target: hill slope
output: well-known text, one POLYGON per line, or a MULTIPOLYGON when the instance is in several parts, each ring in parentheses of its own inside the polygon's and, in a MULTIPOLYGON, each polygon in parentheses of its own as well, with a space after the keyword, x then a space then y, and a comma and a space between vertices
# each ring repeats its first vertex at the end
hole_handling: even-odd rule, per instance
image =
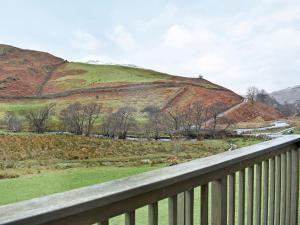
MULTIPOLYGON (((171 107, 176 107, 183 108, 195 102, 200 101, 206 106, 221 101, 229 108, 230 108, 242 102, 243 98, 230 90, 210 82, 204 79, 180 77, 145 69, 115 65, 93 65, 89 64, 68 62, 46 53, 36 51, 24 50, 10 46, 4 45, 0 45, 0 116, 9 111, 13 111, 21 114, 33 108, 37 108, 49 103, 56 103, 57 113, 64 107, 72 102, 79 101, 84 103, 93 101, 103 105, 104 112, 113 111, 122 106, 134 106, 140 113, 146 106, 155 105, 164 110, 171 107)), ((268 117, 268 119, 275 119, 279 116, 274 112, 273 117, 268 117)), ((257 110, 261 113, 257 116, 263 117, 264 110, 257 110)))
POLYGON ((300 101, 300 85, 297 86, 281 90, 271 93, 271 96, 275 98, 279 103, 284 104, 286 102, 292 104, 297 103, 295 102, 300 101))

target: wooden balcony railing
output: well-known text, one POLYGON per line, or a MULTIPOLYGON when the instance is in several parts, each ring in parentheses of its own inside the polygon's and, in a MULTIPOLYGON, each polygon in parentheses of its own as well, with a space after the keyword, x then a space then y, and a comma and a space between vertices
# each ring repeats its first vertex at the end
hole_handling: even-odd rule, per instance
POLYGON ((274 140, 228 152, 149 172, 138 175, 109 182, 82 188, 0 207, 0 224, 35 225, 39 224, 56 225, 88 225, 98 223, 102 225, 109 225, 109 219, 118 215, 125 214, 125 225, 135 225, 135 210, 141 207, 148 206, 148 218, 144 218, 143 224, 155 225, 159 224, 158 213, 162 213, 158 205, 158 201, 168 198, 168 211, 163 213, 168 214, 169 225, 192 225, 194 216, 194 194, 200 195, 201 225, 231 225, 235 224, 242 225, 298 225, 299 193, 299 158, 300 136, 286 136, 274 140), (201 191, 197 194, 194 189, 200 186, 201 191))

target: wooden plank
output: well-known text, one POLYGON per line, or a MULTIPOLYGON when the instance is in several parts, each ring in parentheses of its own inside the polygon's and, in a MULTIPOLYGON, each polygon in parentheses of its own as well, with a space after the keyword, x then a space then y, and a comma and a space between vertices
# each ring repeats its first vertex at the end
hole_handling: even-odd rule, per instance
POLYGON ((269 200, 269 222, 268 220, 269 225, 274 225, 274 221, 275 203, 275 162, 274 158, 271 158, 269 162, 269 173, 270 177, 269 192, 270 197, 269 200))
POLYGON ((107 220, 105 221, 103 221, 98 224, 100 225, 109 225, 109 221, 107 220))
POLYGON ((194 223, 194 219, 193 221, 194 215, 194 191, 193 189, 189 191, 186 191, 185 194, 185 224, 183 225, 193 225, 194 223))
POLYGON ((157 202, 150 204, 148 207, 148 224, 151 225, 158 225, 158 203, 157 202))
POLYGON ((216 180, 218 181, 213 181, 212 183, 211 192, 212 190, 211 199, 211 225, 221 225, 222 211, 222 181, 220 180, 216 180))
POLYGON ((274 215, 274 225, 280 225, 280 207, 281 203, 280 199, 281 193, 281 160, 280 156, 276 156, 275 159, 275 178, 276 176, 275 183, 275 203, 274 210, 275 208, 274 215))
POLYGON ((262 225, 267 225, 268 219, 268 193, 269 175, 269 164, 267 160, 262 163, 263 168, 262 185, 262 225))
POLYGON ((300 141, 299 136, 287 136, 281 138, 253 146, 240 149, 192 161, 187 163, 117 180, 78 189, 16 204, 4 206, 0 206, 0 220, 2 224, 20 224, 24 225, 45 224, 73 224, 71 223, 81 224, 94 223, 98 221, 100 216, 104 219, 127 212, 124 210, 132 210, 149 204, 175 194, 203 184, 231 173, 237 170, 242 169, 252 164, 286 151, 285 147, 291 147, 300 141))
POLYGON ((228 176, 228 202, 228 225, 234 225, 235 223, 235 173, 228 176))
POLYGON ((289 150, 286 154, 286 171, 286 204, 286 213, 285 224, 290 224, 290 218, 291 196, 291 153, 289 150))
POLYGON ((261 221, 261 164, 259 163, 255 165, 255 201, 254 224, 256 225, 260 225, 261 221))
POLYGON ((209 185, 207 184, 205 184, 201 186, 201 194, 200 198, 201 200, 200 205, 201 221, 201 225, 208 225, 208 212, 209 194, 209 185))
POLYGON ((226 176, 221 179, 221 223, 222 225, 227 223, 227 191, 228 187, 227 186, 228 182, 227 180, 227 176, 226 176))
POLYGON ((126 213, 125 216, 125 225, 135 225, 135 211, 133 211, 126 213))
POLYGON ((249 225, 253 225, 253 198, 254 190, 253 192, 254 184, 254 179, 253 175, 254 167, 252 166, 253 167, 248 167, 247 172, 247 223, 245 224, 249 225))
POLYGON ((286 204, 285 205, 286 199, 286 154, 284 153, 285 154, 281 154, 281 178, 282 176, 281 183, 281 195, 280 202, 281 200, 280 215, 280 223, 281 225, 285 225, 286 204))
POLYGON ((290 224, 293 225, 297 225, 298 218, 299 214, 298 216, 299 192, 299 150, 295 149, 297 150, 292 150, 292 154, 291 161, 292 159, 291 178, 291 193, 292 199, 291 197, 290 224))
POLYGON ((183 192, 181 193, 179 193, 177 197, 177 224, 180 225, 184 225, 185 221, 185 193, 183 192))
POLYGON ((168 204, 169 210, 168 208, 169 213, 168 211, 169 221, 169 225, 177 225, 177 194, 176 196, 170 197, 168 200, 168 204))
POLYGON ((239 192, 238 199, 238 224, 240 225, 244 225, 245 206, 245 184, 244 186, 245 180, 245 175, 244 171, 239 171, 238 174, 238 188, 239 192))

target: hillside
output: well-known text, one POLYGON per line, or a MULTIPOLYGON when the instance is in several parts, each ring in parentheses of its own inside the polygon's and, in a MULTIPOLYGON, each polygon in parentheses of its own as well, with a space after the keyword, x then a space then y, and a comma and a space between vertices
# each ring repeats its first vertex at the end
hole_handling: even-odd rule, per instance
POLYGON ((271 93, 271 96, 275 98, 278 102, 282 104, 287 103, 293 104, 300 100, 300 85, 293 87, 285 89, 284 89, 271 93))
MULTIPOLYGON (((113 111, 123 106, 134 106, 138 111, 140 116, 143 117, 142 111, 146 106, 153 105, 158 106, 162 111, 172 107, 184 108, 192 103, 200 101, 207 106, 220 101, 230 108, 239 104, 244 99, 232 91, 203 79, 181 77, 146 69, 116 65, 97 65, 80 63, 68 62, 60 58, 41 52, 21 49, 5 45, 0 45, 0 118, 8 111, 13 111, 20 115, 29 110, 41 107, 46 104, 55 103, 56 107, 57 113, 67 105, 76 101, 85 103, 90 102, 97 102, 103 106, 103 111, 108 112, 113 111)), ((265 110, 257 110, 256 116, 268 119, 275 119, 279 116, 274 112, 271 117, 266 114, 265 110)), ((243 110, 246 114, 251 112, 250 106, 244 106, 243 110)), ((248 118, 252 119, 253 115, 248 118)))

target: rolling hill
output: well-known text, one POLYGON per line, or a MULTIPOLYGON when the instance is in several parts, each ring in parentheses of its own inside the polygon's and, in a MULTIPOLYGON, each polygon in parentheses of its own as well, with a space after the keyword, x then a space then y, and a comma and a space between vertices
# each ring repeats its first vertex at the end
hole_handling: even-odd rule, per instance
POLYGON ((297 86, 288 88, 277 91, 271 93, 271 96, 275 98, 278 102, 282 104, 287 103, 293 104, 299 102, 300 100, 300 85, 297 86))
MULTIPOLYGON (((32 109, 41 107, 46 104, 55 103, 57 112, 69 104, 76 101, 85 103, 90 102, 97 102, 103 106, 103 111, 108 112, 113 111, 123 106, 131 106, 136 107, 141 116, 143 116, 141 112, 146 106, 155 105, 163 110, 173 107, 183 108, 195 102, 200 101, 207 106, 222 101, 229 108, 236 106, 242 102, 243 98, 232 91, 201 78, 189 78, 181 77, 146 69, 117 65, 98 65, 70 62, 43 52, 20 49, 12 46, 4 45, 0 45, 0 117, 4 115, 6 111, 13 111, 20 114, 32 109)), ((242 109, 237 108, 236 110, 242 110, 248 120, 258 117, 264 118, 267 120, 277 119, 279 115, 276 110, 266 113, 265 110, 259 110, 262 106, 253 107, 249 105, 243 105, 242 109)))

